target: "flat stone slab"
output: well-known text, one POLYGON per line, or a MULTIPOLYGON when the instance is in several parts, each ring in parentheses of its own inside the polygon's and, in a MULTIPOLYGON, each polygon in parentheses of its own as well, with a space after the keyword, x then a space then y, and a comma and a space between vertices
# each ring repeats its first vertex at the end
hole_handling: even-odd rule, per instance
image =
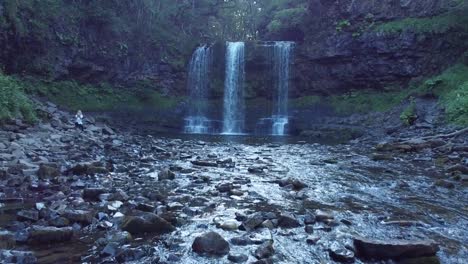
POLYGON ((427 256, 435 256, 440 247, 432 240, 414 240, 410 241, 389 239, 385 240, 371 239, 360 237, 354 237, 354 245, 356 249, 358 257, 366 259, 392 259, 413 258, 427 256))

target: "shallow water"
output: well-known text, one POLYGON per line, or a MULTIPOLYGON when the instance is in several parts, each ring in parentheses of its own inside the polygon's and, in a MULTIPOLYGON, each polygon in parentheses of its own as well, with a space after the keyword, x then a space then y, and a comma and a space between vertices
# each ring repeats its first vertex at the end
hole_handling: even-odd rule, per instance
MULTIPOLYGON (((184 145, 191 146, 180 149, 181 153, 190 154, 204 158, 210 153, 219 159, 232 158, 236 164, 234 168, 201 168, 190 175, 181 175, 178 179, 204 174, 213 178, 209 186, 199 186, 188 181, 179 187, 183 192, 206 197, 217 204, 215 210, 190 220, 188 224, 181 226, 173 237, 181 237, 183 241, 177 251, 172 251, 159 247, 157 252, 163 257, 175 252, 183 263, 225 263, 226 259, 211 259, 199 256, 191 252, 191 244, 196 236, 208 230, 213 230, 221 234, 226 240, 244 234, 244 231, 224 231, 215 227, 214 219, 234 219, 234 212, 257 211, 292 212, 300 218, 307 210, 326 209, 333 211, 336 220, 346 220, 353 223, 349 226, 341 224, 330 231, 317 231, 313 234, 322 238, 313 247, 305 242, 307 235, 302 227, 294 229, 259 230, 257 235, 261 237, 273 236, 276 261, 280 263, 333 263, 326 250, 334 243, 345 245, 352 244, 352 236, 357 235, 381 239, 391 238, 404 239, 432 239, 439 243, 441 249, 438 255, 442 263, 463 263, 468 257, 468 210, 467 206, 468 194, 463 186, 451 190, 433 187, 434 179, 428 171, 437 170, 431 162, 412 162, 409 157, 395 157, 395 161, 372 161, 369 157, 370 149, 366 146, 328 145, 305 143, 302 139, 283 137, 195 137, 184 135, 178 137, 184 139, 184 145), (241 188, 246 193, 240 197, 221 195, 215 198, 207 193, 221 182, 240 182, 245 179, 251 180, 250 184, 243 184, 241 188), (299 193, 281 187, 271 181, 289 177, 298 179, 310 186, 299 193), (268 169, 264 174, 251 174, 246 169, 254 164, 265 165, 268 169), (401 226, 390 221, 411 221, 409 225, 401 226), (308 197, 305 201, 299 197, 304 195, 308 197), (195 140, 187 142, 188 137, 195 140)), ((249 255, 249 262, 256 259, 249 253, 254 251, 256 246, 231 246, 231 253, 243 253, 249 255)), ((191 166, 188 161, 179 161, 182 165, 191 166)))

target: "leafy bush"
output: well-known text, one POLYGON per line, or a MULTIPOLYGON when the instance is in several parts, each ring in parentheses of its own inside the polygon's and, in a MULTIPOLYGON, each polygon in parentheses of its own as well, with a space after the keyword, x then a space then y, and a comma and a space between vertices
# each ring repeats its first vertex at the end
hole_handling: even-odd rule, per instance
POLYGON ((401 114, 400 116, 400 120, 406 125, 408 126, 413 125, 416 119, 417 119, 416 106, 415 102, 413 97, 410 98, 410 103, 401 114))
POLYGON ((36 114, 33 105, 29 99, 25 94, 24 91, 19 82, 12 78, 4 75, 0 73, 0 121, 15 118, 21 118, 30 123, 36 121, 36 114))

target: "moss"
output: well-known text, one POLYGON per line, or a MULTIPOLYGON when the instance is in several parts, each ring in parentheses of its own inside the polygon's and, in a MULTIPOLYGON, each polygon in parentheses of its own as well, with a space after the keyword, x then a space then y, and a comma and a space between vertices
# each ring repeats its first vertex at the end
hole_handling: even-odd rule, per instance
POLYGON ((334 109, 336 113, 345 115, 355 113, 365 113, 373 111, 380 112, 386 111, 398 104, 406 97, 406 93, 397 91, 391 92, 381 92, 365 90, 363 91, 356 91, 348 94, 342 95, 338 95, 329 97, 328 100, 334 109))
POLYGON ((411 30, 417 33, 431 33, 435 34, 440 33, 444 33, 452 29, 458 29, 467 32, 468 30, 468 17, 466 13, 468 9, 465 7, 457 10, 436 16, 423 18, 407 18, 403 19, 380 24, 373 27, 373 30, 377 32, 390 33, 390 34, 402 32, 406 30, 411 30))
POLYGON ((15 79, 11 77, 0 74, 0 121, 15 118, 21 118, 30 123, 35 122, 37 119, 33 103, 29 99, 24 92, 24 90, 20 83, 15 79))
POLYGON ((290 102, 290 105, 294 107, 301 108, 305 108, 313 106, 317 104, 321 101, 321 97, 319 96, 306 96, 294 99, 293 98, 290 102))
POLYGON ((406 125, 408 126, 413 125, 416 119, 417 119, 416 106, 415 102, 413 97, 410 98, 410 103, 401 114, 400 116, 400 120, 406 125))

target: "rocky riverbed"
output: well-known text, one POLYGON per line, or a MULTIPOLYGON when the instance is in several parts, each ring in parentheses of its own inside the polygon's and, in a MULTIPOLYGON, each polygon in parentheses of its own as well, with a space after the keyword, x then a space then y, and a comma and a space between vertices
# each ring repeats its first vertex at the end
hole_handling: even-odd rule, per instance
POLYGON ((49 104, 42 109, 49 120, 31 128, 18 122, 3 126, 0 134, 0 262, 13 263, 314 263, 393 263, 464 263, 468 257, 467 159, 468 138, 466 133, 453 134, 452 130, 429 131, 426 138, 420 129, 380 141, 365 137, 344 144, 328 145, 291 138, 284 142, 275 143, 246 138, 239 141, 214 138, 169 137, 142 135, 118 132, 91 119, 84 132, 75 129, 70 122, 70 115, 49 104))

